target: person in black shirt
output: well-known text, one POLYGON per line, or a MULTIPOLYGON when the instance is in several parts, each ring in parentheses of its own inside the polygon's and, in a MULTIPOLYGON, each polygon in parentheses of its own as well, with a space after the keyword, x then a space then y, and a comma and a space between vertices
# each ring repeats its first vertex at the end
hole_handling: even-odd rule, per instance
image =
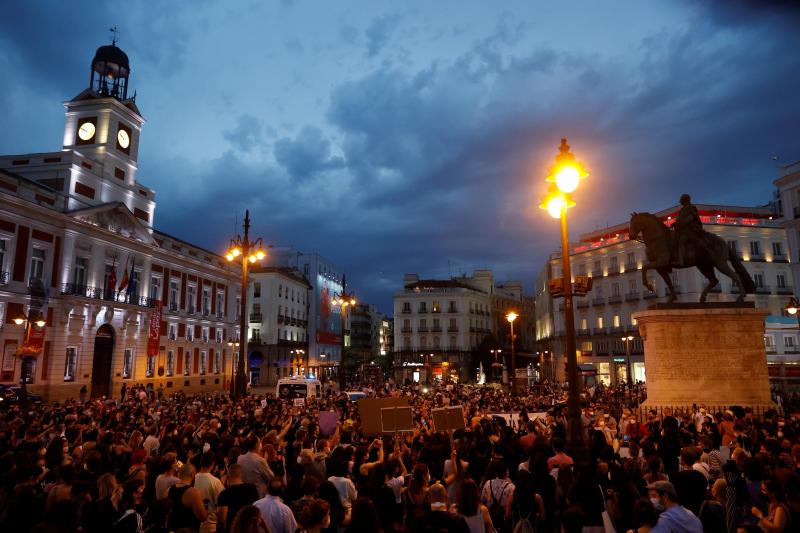
POLYGON ((242 467, 238 464, 231 464, 228 469, 228 487, 219 494, 217 505, 217 520, 218 530, 223 532, 230 531, 231 525, 235 516, 241 508, 251 504, 258 500, 258 492, 254 484, 246 483, 242 482, 242 467))
POLYGON ((438 483, 431 487, 428 494, 431 508, 423 520, 420 521, 420 530, 425 533, 469 533, 469 528, 466 522, 462 516, 451 513, 448 509, 446 488, 442 485, 438 483))

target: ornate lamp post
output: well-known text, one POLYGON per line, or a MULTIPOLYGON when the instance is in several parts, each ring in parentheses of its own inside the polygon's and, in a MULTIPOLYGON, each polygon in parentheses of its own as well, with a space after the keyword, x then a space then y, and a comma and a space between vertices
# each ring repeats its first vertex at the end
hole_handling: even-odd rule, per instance
POLYGON ((494 361, 491 366, 493 371, 494 376, 493 376, 495 380, 499 383, 501 382, 502 370, 501 371, 502 365, 498 360, 499 356, 502 352, 502 350, 498 348, 499 349, 490 349, 490 353, 494 356, 494 361))
POLYGON ((625 342, 626 348, 626 373, 628 384, 631 385, 633 384, 631 363, 630 356, 631 358, 630 346, 630 342, 635 338, 631 335, 622 337, 621 341, 625 342))
POLYGON ((240 323, 239 348, 239 357, 235 376, 232 376, 231 387, 231 398, 236 400, 240 399, 246 393, 247 379, 246 353, 247 349, 247 288, 248 266, 264 259, 266 252, 264 251, 261 237, 251 241, 249 237, 250 220, 249 213, 247 209, 243 225, 244 231, 243 237, 238 235, 235 239, 231 239, 229 249, 225 256, 228 261, 240 260, 242 267, 240 323))
POLYGON ((340 392, 344 392, 346 387, 345 358, 346 338, 345 340, 346 326, 346 310, 349 305, 351 307, 356 305, 356 301, 354 293, 346 293, 346 279, 343 275, 342 286, 342 292, 336 295, 332 301, 332 305, 336 305, 341 306, 341 361, 339 371, 340 392))
POLYGON ((587 451, 580 411, 581 378, 578 370, 572 292, 572 285, 567 224, 567 209, 575 205, 570 195, 578 186, 581 180, 589 175, 571 152, 566 138, 562 138, 558 153, 546 181, 552 183, 540 207, 547 210, 552 217, 560 219, 561 231, 564 309, 565 313, 565 351, 569 386, 568 403, 568 421, 567 446, 576 462, 581 463, 588 460, 587 451))
MULTIPOLYGON (((785 309, 791 316, 795 316, 798 321, 798 328, 800 328, 800 314, 797 313, 800 309, 800 303, 795 297, 791 297, 785 309)), ((781 376, 785 378, 785 369, 786 367, 785 356, 781 363, 781 368, 783 376, 781 376)), ((785 391, 786 384, 786 380, 782 378, 781 383, 781 389, 785 391)))
POLYGON ((511 311, 505 316, 510 325, 511 345, 511 386, 512 390, 518 390, 516 374, 515 345, 514 322, 518 317, 518 313, 511 311))
POLYGON ((24 324, 24 342, 22 347, 18 349, 18 354, 21 358, 22 362, 20 374, 20 402, 23 410, 27 409, 28 402, 27 385, 30 376, 29 375, 31 360, 40 351, 31 344, 31 338, 34 326, 40 329, 46 327, 46 321, 40 312, 36 311, 28 315, 23 314, 13 319, 14 323, 20 326, 24 324))

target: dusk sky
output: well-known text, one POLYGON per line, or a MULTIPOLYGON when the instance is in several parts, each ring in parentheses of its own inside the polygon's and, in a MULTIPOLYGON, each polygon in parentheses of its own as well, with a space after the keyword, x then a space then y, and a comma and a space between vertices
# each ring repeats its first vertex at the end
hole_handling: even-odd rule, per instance
POLYGON ((316 251, 343 267, 359 298, 391 313, 392 293, 401 288, 403 272, 438 278, 491 267, 499 280, 521 279, 529 290, 548 253, 559 247, 558 223, 537 207, 545 187, 544 178, 563 136, 591 173, 576 194, 577 207, 570 211, 570 236, 625 221, 632 210, 658 210, 674 205, 684 191, 700 203, 759 205, 770 201, 778 165, 800 160, 800 10, 790 1, 442 1, 277 1, 109 2, 9 0, 0 21, 0 154, 50 151, 60 149, 65 115, 62 103, 86 88, 95 48, 110 42, 110 26, 120 29, 119 45, 131 58, 130 84, 146 122, 141 137, 138 180, 156 191, 156 228, 206 248, 222 252, 247 207, 254 220, 254 233, 273 245, 316 251))

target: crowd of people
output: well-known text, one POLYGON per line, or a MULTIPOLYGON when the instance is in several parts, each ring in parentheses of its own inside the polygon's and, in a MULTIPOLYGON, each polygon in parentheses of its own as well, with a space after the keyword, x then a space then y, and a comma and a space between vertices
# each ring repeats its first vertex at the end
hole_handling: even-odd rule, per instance
POLYGON ((364 434, 357 403, 327 388, 323 397, 297 401, 253 394, 234 402, 222 393, 197 395, 171 394, 144 388, 123 391, 120 399, 89 399, 7 408, 0 415, 0 530, 11 532, 316 532, 557 532, 779 532, 800 530, 800 396, 782 396, 779 408, 757 412, 741 407, 648 410, 639 406, 646 395, 645 386, 584 388, 580 415, 585 437, 583 448, 569 441, 565 390, 557 384, 540 384, 513 394, 499 387, 474 387, 445 382, 429 387, 387 383, 366 395, 404 397, 413 411, 414 431, 384 435, 364 434), (431 410, 445 406, 463 406, 464 428, 437 432, 431 410), (335 413, 333 424, 324 423, 320 413, 335 413))

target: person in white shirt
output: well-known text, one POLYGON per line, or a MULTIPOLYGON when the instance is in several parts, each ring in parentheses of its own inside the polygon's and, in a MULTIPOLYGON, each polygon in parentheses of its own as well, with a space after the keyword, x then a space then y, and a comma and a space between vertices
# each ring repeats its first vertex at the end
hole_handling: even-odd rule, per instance
POLYGON ((165 455, 161 460, 160 465, 160 473, 157 477, 155 484, 156 496, 157 499, 166 498, 168 492, 171 487, 179 482, 179 478, 176 476, 178 467, 176 455, 173 451, 165 455))
POLYGON ((294 516, 290 508, 282 501, 281 496, 285 485, 283 479, 279 477, 274 477, 269 483, 267 489, 268 493, 265 497, 258 500, 253 504, 259 511, 262 518, 267 525, 271 533, 295 533, 298 526, 294 516))
POLYGON ((156 435, 156 428, 155 424, 147 429, 147 436, 143 443, 143 447, 147 452, 148 457, 153 457, 157 456, 160 444, 159 440, 156 435))
POLYGON ((347 463, 341 462, 337 464, 332 464, 330 469, 333 474, 328 479, 336 488, 340 496, 341 501, 346 510, 351 509, 357 498, 357 491, 354 484, 349 478, 345 477, 347 465, 347 463))
POLYGON ((215 458, 213 452, 206 451, 201 458, 201 470, 195 477, 194 486, 201 494, 208 516, 206 520, 200 524, 200 533, 215 533, 217 529, 217 502, 219 495, 225 488, 221 481, 211 473, 215 465, 215 458))

